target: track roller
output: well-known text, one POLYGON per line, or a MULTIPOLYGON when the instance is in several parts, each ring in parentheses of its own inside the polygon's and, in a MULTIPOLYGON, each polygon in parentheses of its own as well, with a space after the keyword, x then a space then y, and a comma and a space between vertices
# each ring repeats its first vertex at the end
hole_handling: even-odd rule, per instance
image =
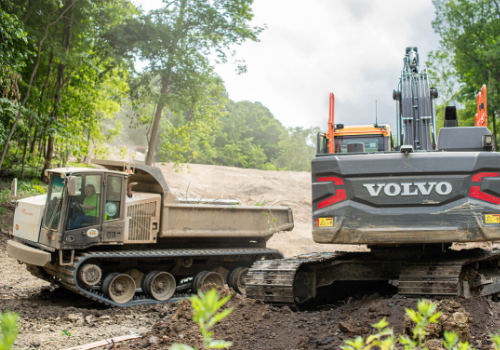
POLYGON ((165 301, 172 297, 176 289, 176 282, 174 276, 167 272, 155 271, 150 272, 143 278, 142 285, 143 292, 147 294, 152 296, 155 300, 165 301))
POLYGON ((78 279, 85 285, 90 287, 95 285, 99 283, 101 279, 102 275, 102 271, 101 271, 100 267, 94 264, 85 264, 79 269, 78 274, 78 279))
POLYGON ((136 286, 134 281, 132 277, 126 274, 118 273, 110 273, 104 280, 102 284, 102 291, 112 300, 117 303, 122 304, 129 302, 133 297, 135 293, 136 286))
POLYGON ((229 287, 233 288, 235 291, 240 293, 241 294, 245 295, 246 291, 245 287, 247 275, 249 270, 249 268, 240 266, 236 268, 230 272, 227 279, 229 287))
POLYGON ((224 278, 220 274, 216 272, 206 271, 202 271, 195 276, 193 280, 193 289, 196 290, 201 289, 202 286, 208 284, 215 284, 221 287, 225 286, 224 285, 224 278))

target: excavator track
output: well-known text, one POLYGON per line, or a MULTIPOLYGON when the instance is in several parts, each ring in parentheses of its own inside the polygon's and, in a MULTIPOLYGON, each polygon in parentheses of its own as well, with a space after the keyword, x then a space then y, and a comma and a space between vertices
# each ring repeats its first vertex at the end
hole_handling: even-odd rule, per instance
MULTIPOLYGON (((370 253, 312 253, 285 259, 256 261, 248 272, 246 286, 247 297, 262 300, 266 303, 299 307, 304 302, 303 294, 304 286, 315 284, 317 288, 327 286, 328 281, 359 281, 364 279, 368 281, 385 280, 397 280, 399 294, 413 296, 447 295, 452 296, 492 295, 500 293, 500 250, 476 250, 448 251, 442 255, 426 256, 410 259, 393 259, 370 253), (475 292, 471 295, 469 288, 475 292)), ((305 299, 309 302, 313 301, 316 295, 314 287, 309 291, 311 296, 305 299)))
POLYGON ((242 249, 184 249, 150 250, 115 251, 99 252, 84 252, 75 254, 72 265, 63 266, 59 266, 48 272, 52 275, 58 278, 63 287, 99 303, 113 307, 126 307, 139 305, 156 304, 166 302, 150 298, 144 295, 135 295, 133 299, 127 303, 120 304, 108 298, 102 290, 90 290, 81 286, 77 277, 79 269, 85 261, 92 259, 92 261, 104 261, 108 259, 119 259, 123 261, 128 259, 141 260, 168 258, 189 257, 197 258, 206 257, 212 257, 243 256, 247 258, 252 255, 255 259, 263 255, 273 258, 279 258, 284 257, 278 250, 263 248, 246 248, 242 249))
POLYGON ((340 257, 343 253, 314 253, 312 254, 305 254, 287 259, 256 261, 252 266, 247 276, 246 285, 246 294, 248 298, 256 299, 260 299, 267 303, 278 305, 295 305, 293 290, 296 274, 300 267, 306 264, 320 263, 328 260, 332 261, 340 257))

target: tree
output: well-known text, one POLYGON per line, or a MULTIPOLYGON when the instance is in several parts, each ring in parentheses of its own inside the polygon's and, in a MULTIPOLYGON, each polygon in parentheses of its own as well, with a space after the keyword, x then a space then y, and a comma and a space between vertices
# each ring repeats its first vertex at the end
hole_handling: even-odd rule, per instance
POLYGON ((32 84, 37 72, 40 62, 42 46, 43 43, 47 37, 49 28, 58 22, 62 17, 74 4, 78 0, 73 0, 73 2, 68 4, 64 10, 60 12, 56 19, 52 22, 51 18, 53 14, 57 14, 58 10, 53 11, 48 14, 46 18, 45 25, 45 29, 42 37, 39 41, 37 51, 36 62, 31 74, 29 82, 25 96, 19 108, 18 113, 14 122, 11 127, 10 131, 5 141, 3 149, 0 158, 0 170, 9 146, 11 138, 14 133, 16 127, 21 117, 23 108, 27 102, 30 95, 31 88, 32 84))
MULTIPOLYGON (((492 121, 493 133, 497 134, 497 125, 496 116, 499 110, 500 104, 500 2, 496 0, 433 0, 436 10, 436 18, 433 22, 433 28, 441 37, 441 49, 431 55, 431 62, 436 63, 438 57, 446 59, 453 70, 457 80, 460 85, 458 98, 463 104, 467 101, 475 101, 475 96, 485 83, 488 87, 489 116, 492 121)), ((498 148, 498 142, 495 136, 495 140, 498 148)))
POLYGON ((313 128, 305 129, 301 127, 288 128, 288 134, 282 135, 278 144, 280 151, 280 155, 277 160, 277 164, 281 170, 298 171, 310 171, 311 167, 311 161, 315 155, 316 149, 313 145, 315 140, 315 137, 319 131, 319 128, 313 128))
MULTIPOLYGON (((17 86, 0 74, 0 91, 4 91, 0 104, 0 136, 5 146, 2 151, 2 164, 21 163, 24 172, 25 163, 36 164, 37 168, 41 160, 44 169, 51 167, 53 162, 64 165, 71 154, 83 160, 93 144, 96 153, 102 153, 103 142, 116 134, 120 124, 106 130, 101 127, 103 119, 112 118, 121 107, 121 102, 128 92, 128 72, 131 65, 130 57, 124 56, 112 48, 108 41, 107 36, 111 29, 124 23, 126 19, 138 14, 137 9, 127 0, 65 0, 56 2, 52 0, 23 0, 19 1, 1 1, 0 6, 2 12, 2 28, 5 17, 23 30, 27 43, 11 35, 2 37, 12 39, 0 41, 1 48, 0 59, 7 61, 10 51, 17 53, 17 57, 26 57, 24 61, 17 59, 17 86), (18 146, 8 148, 12 144, 18 146)), ((12 31, 0 28, 0 33, 12 31)))
MULTIPOLYGON (((174 113, 183 112, 200 121, 206 117, 198 107, 201 95, 212 92, 210 88, 217 79, 208 58, 213 53, 221 63, 227 61, 226 51, 234 44, 239 44, 246 40, 257 41, 257 36, 263 28, 252 27, 248 24, 253 17, 251 6, 254 0, 221 0, 217 1, 201 0, 174 0, 169 2, 161 9, 153 11, 135 21, 131 21, 116 37, 122 39, 114 43, 120 48, 125 42, 129 47, 122 50, 129 52, 137 52, 140 58, 148 63, 142 82, 149 85, 152 78, 157 78, 158 90, 155 97, 156 109, 151 129, 148 154, 146 164, 152 164, 154 157, 161 117, 166 106, 174 113)), ((246 67, 239 67, 241 73, 246 67)), ((190 132, 186 127, 185 132, 190 132)))

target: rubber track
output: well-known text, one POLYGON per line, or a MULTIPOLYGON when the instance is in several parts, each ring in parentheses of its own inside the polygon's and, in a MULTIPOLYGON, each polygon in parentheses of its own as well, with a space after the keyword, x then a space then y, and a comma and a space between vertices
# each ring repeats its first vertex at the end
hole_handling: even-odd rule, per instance
MULTIPOLYGON (((259 299, 270 304, 296 306, 293 291, 297 271, 304 265, 319 264, 335 260, 342 264, 342 258, 347 259, 354 257, 366 257, 366 263, 370 263, 371 256, 375 260, 381 260, 368 253, 351 252, 353 253, 338 252, 336 253, 317 253, 305 254, 285 259, 256 261, 249 270, 246 283, 246 294, 248 298, 259 299)), ((460 270, 456 276, 458 289, 458 279, 462 266, 476 262, 488 260, 500 259, 500 250, 489 251, 478 249, 473 250, 449 251, 440 256, 417 260, 406 261, 401 271, 401 276, 411 268, 417 269, 419 265, 423 269, 431 264, 435 266, 441 266, 460 265, 460 270)), ((412 280, 413 285, 405 290, 403 294, 422 295, 432 294, 429 290, 429 279, 422 280, 420 286, 412 280)), ((436 285, 442 282, 437 279, 436 285)))
POLYGON ((230 256, 267 255, 272 255, 278 258, 284 257, 279 250, 263 248, 249 248, 235 249, 230 248, 226 249, 187 249, 153 250, 120 251, 106 252, 84 252, 75 254, 73 265, 63 266, 59 266, 56 273, 62 285, 66 288, 97 302, 113 307, 127 307, 139 305, 157 304, 166 302, 153 299, 149 299, 136 296, 129 302, 125 304, 119 304, 111 300, 104 294, 100 291, 90 291, 79 286, 77 278, 77 272, 80 266, 86 261, 90 259, 107 259, 111 258, 128 259, 172 258, 189 256, 194 258, 198 258, 208 256, 230 256))
POLYGON ((300 267, 305 264, 321 263, 330 260, 336 259, 344 255, 344 253, 313 253, 311 254, 303 254, 292 258, 275 260, 266 260, 256 261, 249 270, 246 282, 246 296, 249 298, 262 300, 267 303, 278 305, 286 305, 295 306, 293 291, 293 285, 295 280, 295 276, 300 267))

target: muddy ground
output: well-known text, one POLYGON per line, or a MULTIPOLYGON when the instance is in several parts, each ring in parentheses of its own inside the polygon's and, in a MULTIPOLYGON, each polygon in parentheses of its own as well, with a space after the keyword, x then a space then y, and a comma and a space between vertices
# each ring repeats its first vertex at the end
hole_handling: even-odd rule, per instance
MULTIPOLYGON (((234 295, 224 308, 234 308, 231 315, 214 327, 214 339, 222 339, 234 342, 232 349, 339 349, 345 340, 354 338, 359 335, 365 336, 374 333, 374 328, 370 326, 385 316, 396 334, 409 334, 413 326, 405 316, 405 308, 416 308, 417 300, 404 298, 398 295, 382 295, 377 292, 373 294, 367 294, 360 298, 351 298, 344 303, 324 307, 320 310, 305 312, 294 312, 288 307, 273 307, 256 300, 250 300, 234 295)), ((430 328, 430 348, 445 330, 457 332, 462 341, 468 340, 476 349, 489 349, 491 345, 487 330, 494 332, 499 328, 500 305, 484 299, 470 299, 453 298, 449 299, 434 300, 443 314, 440 319, 441 324, 430 328)), ((172 343, 182 343, 201 348, 202 341, 196 326, 191 320, 192 315, 189 301, 183 301, 178 306, 178 310, 174 315, 160 320, 153 328, 140 339, 122 345, 121 349, 129 350, 138 348, 157 349, 168 349, 172 343)), ((230 292, 226 290, 220 294, 225 295, 230 292)))
MULTIPOLYGON (((30 275, 22 265, 7 257, 5 243, 12 231, 13 207, 0 214, 0 311, 12 310, 19 314, 20 333, 16 345, 16 349, 63 349, 96 341, 131 334, 141 334, 142 338, 116 345, 121 349, 168 349, 173 342, 180 342, 200 347, 201 338, 192 320, 188 301, 124 309, 107 308, 63 289, 55 287, 30 275)), ((394 295, 395 290, 384 285, 366 290, 334 305, 325 306, 319 310, 300 311, 270 306, 235 295, 226 306, 234 308, 233 313, 214 329, 214 338, 234 341, 233 349, 338 349, 344 340, 372 333, 371 325, 386 316, 396 333, 403 333, 405 326, 405 308, 415 308, 416 300, 394 295)), ((162 168, 174 193, 179 197, 189 189, 188 197, 211 198, 237 198, 244 204, 284 201, 293 208, 296 226, 295 231, 274 235, 268 246, 279 248, 286 256, 315 251, 346 250, 346 247, 318 245, 312 241, 310 218, 310 173, 272 172, 257 170, 195 165, 177 174, 167 166, 162 168)), ((441 302, 441 308, 446 310, 447 317, 440 329, 432 329, 437 334, 445 330, 456 329, 478 349, 490 349, 488 331, 495 332, 500 328, 500 305, 484 299, 452 299, 441 302)), ((365 246, 353 246, 348 250, 365 250, 365 246)))

